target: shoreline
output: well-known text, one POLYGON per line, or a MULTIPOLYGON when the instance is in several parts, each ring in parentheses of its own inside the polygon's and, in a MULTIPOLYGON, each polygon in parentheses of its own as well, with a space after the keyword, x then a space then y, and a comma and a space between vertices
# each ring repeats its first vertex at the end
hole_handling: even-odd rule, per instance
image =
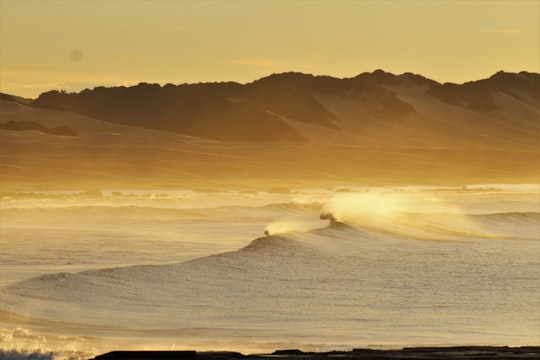
POLYGON ((459 359, 464 360, 481 359, 485 360, 496 359, 540 359, 540 346, 522 346, 518 347, 500 346, 454 346, 452 347, 407 347, 400 349, 382 350, 361 348, 348 351, 314 352, 305 352, 296 349, 286 350, 278 350, 270 354, 253 354, 245 355, 237 352, 217 351, 198 352, 193 350, 189 351, 114 351, 99 355, 90 360, 221 360, 265 360, 269 359, 286 360, 292 359, 311 360, 324 360, 337 359, 341 360, 386 359, 459 359))

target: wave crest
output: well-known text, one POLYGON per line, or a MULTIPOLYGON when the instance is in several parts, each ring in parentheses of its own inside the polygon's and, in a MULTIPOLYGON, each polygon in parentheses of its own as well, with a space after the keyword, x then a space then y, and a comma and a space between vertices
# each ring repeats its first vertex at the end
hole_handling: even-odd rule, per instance
POLYGON ((21 352, 14 350, 5 351, 0 349, 0 359, 7 360, 53 360, 55 355, 51 352, 44 353, 40 352, 21 352))

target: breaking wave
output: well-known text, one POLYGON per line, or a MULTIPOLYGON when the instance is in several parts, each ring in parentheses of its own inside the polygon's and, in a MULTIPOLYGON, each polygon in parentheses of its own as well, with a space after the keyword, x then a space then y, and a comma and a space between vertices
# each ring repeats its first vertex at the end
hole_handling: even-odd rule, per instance
MULTIPOLYGON (((261 237, 238 250, 174 264, 135 266, 86 271, 75 273, 52 273, 6 286, 0 297, 4 311, 29 313, 34 319, 83 324, 90 326, 127 329, 188 329, 200 327, 202 318, 204 323, 220 324, 224 328, 259 319, 264 314, 264 322, 278 322, 283 319, 316 320, 320 309, 334 304, 336 294, 364 303, 366 293, 378 301, 393 303, 389 294, 401 299, 403 295, 388 290, 403 269, 412 276, 431 283, 440 271, 462 273, 463 269, 456 263, 447 261, 444 255, 456 251, 463 257, 467 257, 481 246, 483 238, 532 235, 538 228, 539 213, 509 213, 472 216, 474 229, 487 228, 502 221, 519 225, 520 232, 510 230, 503 234, 483 233, 438 227, 442 221, 450 222, 454 214, 438 214, 427 220, 422 217, 421 227, 411 225, 411 215, 404 215, 400 224, 388 229, 386 220, 373 226, 356 227, 332 220, 328 227, 304 232, 293 232, 261 237), (411 239, 443 242, 450 239, 466 242, 476 240, 476 245, 456 247, 448 245, 439 255, 432 246, 418 242, 411 246, 411 239), (422 256, 441 257, 431 275, 424 274, 418 266, 434 260, 422 256), (411 256, 418 262, 403 264, 398 256, 411 256), (372 281, 382 274, 388 275, 378 288, 372 281), (288 307, 283 307, 281 299, 286 299, 288 307)), ((481 272, 474 277, 466 271, 467 283, 480 287, 481 272)), ((470 286, 460 282, 459 286, 471 291, 470 286)), ((490 268, 493 264, 485 263, 485 267, 490 268)), ((456 294, 446 294, 452 299, 456 294)))
MULTIPOLYGON (((76 341, 79 349, 100 339, 119 337, 138 340, 126 344, 126 349, 146 339, 163 344, 177 339, 201 345, 200 339, 229 344, 236 338, 251 342, 284 343, 285 338, 297 347, 325 344, 326 348, 365 346, 374 343, 398 345, 425 344, 452 345, 470 343, 471 336, 476 344, 527 345, 538 343, 538 279, 540 275, 539 245, 540 215, 528 201, 524 206, 506 205, 511 211, 476 211, 480 207, 476 201, 470 211, 422 198, 413 202, 404 197, 362 193, 341 195, 326 201, 292 201, 267 204, 189 208, 134 206, 78 206, 2 209, 3 220, 15 228, 21 224, 71 224, 83 219, 92 226, 149 223, 147 235, 159 225, 174 230, 191 222, 204 225, 243 222, 261 234, 266 224, 266 236, 249 236, 236 248, 190 259, 142 265, 107 267, 75 272, 53 271, 21 281, 12 282, 0 289, 0 324, 22 324, 34 330, 52 329, 59 334, 80 334, 76 341)), ((56 346, 7 348, 2 344, 0 358, 41 360, 57 358, 56 346)), ((89 345, 85 355, 119 347, 117 343, 109 343, 97 350, 89 345)), ((214 243, 225 242, 226 233, 213 230, 214 243)), ((151 250, 158 242, 141 242, 145 251, 151 250)), ((31 333, 19 335, 19 339, 34 339, 31 333)), ((71 353, 64 358, 82 358, 71 353)), ((124 244, 132 244, 127 236, 124 244)), ((11 334, 2 339, 14 339, 11 334)))
POLYGON ((7 360, 53 360, 55 355, 51 352, 47 353, 35 352, 30 353, 26 352, 19 352, 14 350, 6 351, 0 350, 0 359, 7 360))

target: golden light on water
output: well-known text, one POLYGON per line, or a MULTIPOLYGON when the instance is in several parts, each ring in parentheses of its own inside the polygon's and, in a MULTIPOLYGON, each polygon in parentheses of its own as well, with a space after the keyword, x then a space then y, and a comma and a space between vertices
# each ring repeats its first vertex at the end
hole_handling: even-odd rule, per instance
POLYGON ((538 344, 539 217, 538 144, 540 33, 540 1, 340 1, 76 1, 0 0, 0 358, 26 359, 35 351, 44 359, 85 359, 113 349, 272 351, 281 348, 321 351, 370 346, 493 344, 538 344))

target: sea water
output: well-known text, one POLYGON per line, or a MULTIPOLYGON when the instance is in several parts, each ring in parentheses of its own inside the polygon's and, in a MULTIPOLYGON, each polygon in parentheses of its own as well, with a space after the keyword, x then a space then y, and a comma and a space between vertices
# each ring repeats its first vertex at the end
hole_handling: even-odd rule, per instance
POLYGON ((393 347, 431 345, 540 345, 540 186, 493 184, 458 187, 401 186, 376 188, 348 186, 330 189, 294 189, 277 193, 250 191, 118 191, 17 194, 2 197, 0 219, 0 358, 85 359, 114 349, 227 350, 249 353, 288 348, 319 351, 360 347, 393 347))

